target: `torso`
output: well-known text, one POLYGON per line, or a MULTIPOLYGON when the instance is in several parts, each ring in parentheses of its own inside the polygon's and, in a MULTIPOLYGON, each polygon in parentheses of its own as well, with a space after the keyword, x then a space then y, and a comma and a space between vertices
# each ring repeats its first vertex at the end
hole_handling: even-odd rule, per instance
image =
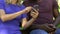
MULTIPOLYGON (((20 30, 19 28, 21 27, 19 27, 20 21, 22 19, 22 15, 19 16, 12 20, 9 20, 9 21, 3 22, 0 20, 0 30, 3 30, 3 29, 7 30, 8 32, 10 31, 11 34, 13 32, 14 33, 15 32, 15 33, 20 30), (11 31, 13 31, 11 32, 11 31)), ((12 5, 12 4, 10 4, 8 5, 6 4, 4 5, 4 9, 6 14, 11 14, 23 10, 25 7, 24 5, 18 6, 18 5, 12 5)), ((20 33, 20 32, 19 32, 20 33)))
MULTIPOLYGON (((40 2, 37 2, 37 3, 39 6, 39 15, 35 22, 33 23, 37 24, 41 24, 48 23, 53 23, 53 11, 52 4, 53 6, 52 0, 40 0, 40 2)), ((29 3, 29 0, 28 2, 27 0, 28 5, 27 3, 26 6, 34 6, 36 3, 29 3)))

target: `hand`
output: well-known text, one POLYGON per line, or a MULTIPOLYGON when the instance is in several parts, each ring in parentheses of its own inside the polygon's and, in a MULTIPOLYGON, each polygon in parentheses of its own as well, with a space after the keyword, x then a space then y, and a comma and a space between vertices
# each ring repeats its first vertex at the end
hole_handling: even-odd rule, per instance
POLYGON ((27 13, 31 11, 32 7, 30 5, 28 8, 27 6, 24 10, 25 13, 27 13))
POLYGON ((39 13, 38 12, 38 11, 34 9, 34 11, 32 10, 30 14, 32 17, 33 18, 37 18, 39 13))
POLYGON ((44 24, 40 26, 42 30, 43 29, 47 31, 47 32, 51 32, 55 30, 55 29, 48 26, 48 24, 44 24))
POLYGON ((48 31, 51 32, 55 31, 56 29, 56 27, 52 24, 47 24, 48 28, 48 31))
POLYGON ((56 28, 55 25, 52 24, 48 24, 48 26, 55 29, 56 28))

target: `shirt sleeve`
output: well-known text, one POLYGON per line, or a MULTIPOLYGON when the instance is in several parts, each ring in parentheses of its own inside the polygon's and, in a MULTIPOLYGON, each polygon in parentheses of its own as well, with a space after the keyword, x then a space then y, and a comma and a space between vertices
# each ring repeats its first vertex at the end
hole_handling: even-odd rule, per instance
MULTIPOLYGON (((22 14, 22 18, 26 18, 27 16, 26 12, 25 14, 22 14)), ((22 10, 26 8, 23 4, 22 6, 22 10)))
MULTIPOLYGON (((27 17, 27 13, 23 14, 22 13, 22 18, 26 18, 27 17)), ((23 4, 21 7, 21 11, 22 10, 26 8, 23 4)))
POLYGON ((22 18, 26 18, 27 16, 27 14, 22 14, 22 18))
POLYGON ((58 8, 58 4, 56 0, 53 0, 53 8, 58 8))

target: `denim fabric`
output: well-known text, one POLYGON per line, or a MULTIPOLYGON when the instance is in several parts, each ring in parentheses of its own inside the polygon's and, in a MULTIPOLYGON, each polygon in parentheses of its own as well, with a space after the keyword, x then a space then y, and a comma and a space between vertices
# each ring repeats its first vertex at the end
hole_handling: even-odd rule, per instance
POLYGON ((60 29, 57 29, 55 32, 55 34, 60 34, 60 29))
POLYGON ((29 33, 32 34, 48 34, 46 31, 38 29, 34 30, 33 30, 29 33))

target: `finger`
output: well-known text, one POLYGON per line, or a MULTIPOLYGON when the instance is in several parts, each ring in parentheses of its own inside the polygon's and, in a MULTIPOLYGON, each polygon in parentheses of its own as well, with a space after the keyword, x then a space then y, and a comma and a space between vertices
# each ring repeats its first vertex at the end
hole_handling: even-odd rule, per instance
POLYGON ((39 11, 37 10, 33 8, 33 10, 37 13, 39 11))
POLYGON ((47 29, 51 30, 55 30, 54 29, 48 26, 47 27, 46 25, 47 29))
POLYGON ((25 7, 28 8, 32 8, 30 5, 29 7, 25 7))
POLYGON ((25 10, 29 11, 33 8, 30 6, 28 7, 26 7, 25 10))
POLYGON ((37 16, 37 15, 32 13, 31 16, 37 16))
POLYGON ((35 13, 36 15, 36 12, 32 12, 30 13, 35 13))
POLYGON ((38 15, 39 14, 38 11, 32 11, 34 12, 38 15))
POLYGON ((37 10, 33 9, 35 10, 31 10, 31 12, 36 12, 34 13, 39 14, 37 10))
POLYGON ((31 14, 31 16, 37 16, 35 14, 31 14))
POLYGON ((38 15, 34 12, 32 12, 31 15, 38 15))
POLYGON ((33 12, 30 13, 38 14, 39 13, 33 12))
POLYGON ((29 9, 32 9, 31 5, 30 7, 26 7, 29 9))
POLYGON ((53 28, 49 28, 50 32, 51 31, 55 30, 53 28))

